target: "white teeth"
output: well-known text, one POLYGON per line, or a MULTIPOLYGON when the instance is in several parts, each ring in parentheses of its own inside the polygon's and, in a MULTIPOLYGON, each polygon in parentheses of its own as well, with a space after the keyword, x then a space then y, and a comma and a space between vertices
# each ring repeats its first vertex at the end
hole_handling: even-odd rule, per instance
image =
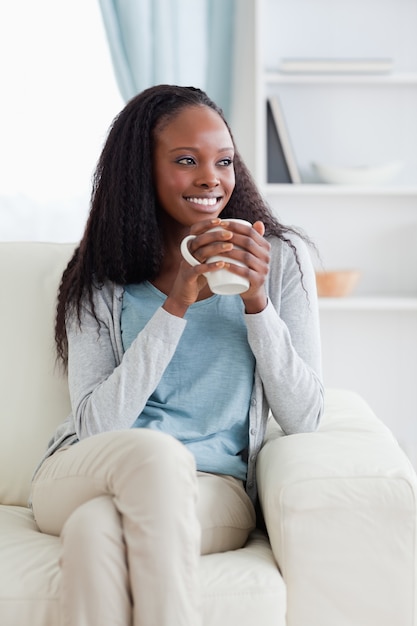
POLYGON ((187 198, 188 201, 197 204, 207 206, 213 206, 216 204, 217 200, 216 198, 195 198, 189 197, 191 198, 187 198))

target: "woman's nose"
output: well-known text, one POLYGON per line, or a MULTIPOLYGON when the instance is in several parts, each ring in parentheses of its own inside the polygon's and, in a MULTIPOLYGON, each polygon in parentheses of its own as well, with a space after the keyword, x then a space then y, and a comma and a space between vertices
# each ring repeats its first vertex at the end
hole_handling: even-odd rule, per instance
POLYGON ((215 171, 211 168, 207 168, 203 171, 200 171, 196 179, 196 185, 201 187, 208 188, 213 188, 219 185, 220 183, 219 179, 215 171))

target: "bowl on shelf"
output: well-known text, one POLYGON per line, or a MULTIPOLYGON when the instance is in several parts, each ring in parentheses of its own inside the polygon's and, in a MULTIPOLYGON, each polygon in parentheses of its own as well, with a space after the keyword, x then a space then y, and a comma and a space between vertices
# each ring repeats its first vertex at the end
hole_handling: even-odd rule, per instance
POLYGON ((335 270, 333 271, 316 271, 316 278, 317 292, 319 297, 342 297, 350 295, 354 289, 360 277, 360 272, 357 270, 335 270))
POLYGON ((376 166, 371 166, 363 165, 348 167, 342 167, 314 162, 311 164, 313 170, 320 181, 326 183, 334 184, 357 185, 365 185, 386 183, 392 181, 399 173, 403 167, 403 163, 398 161, 376 166))

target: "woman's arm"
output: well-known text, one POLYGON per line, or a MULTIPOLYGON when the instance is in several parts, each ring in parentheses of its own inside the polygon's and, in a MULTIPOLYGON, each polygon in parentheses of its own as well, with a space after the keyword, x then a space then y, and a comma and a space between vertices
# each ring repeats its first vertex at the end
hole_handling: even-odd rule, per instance
POLYGON ((257 368, 261 378, 268 403, 275 418, 286 434, 311 431, 317 427, 323 408, 323 386, 321 380, 321 352, 317 297, 314 273, 308 251, 304 243, 298 238, 293 238, 301 267, 302 277, 293 251, 288 245, 277 240, 271 242, 271 260, 268 293, 269 301, 267 306, 261 313, 246 316, 249 343, 256 358, 257 368))
POLYGON ((78 437, 82 438, 105 431, 130 428, 158 383, 173 355, 186 324, 184 319, 171 315, 160 307, 121 358, 118 353, 115 337, 115 329, 120 323, 120 319, 112 320, 115 313, 105 306, 100 307, 99 294, 96 311, 101 320, 99 328, 92 313, 84 310, 80 328, 76 319, 68 325, 68 343, 69 347, 68 374, 71 403, 78 437))

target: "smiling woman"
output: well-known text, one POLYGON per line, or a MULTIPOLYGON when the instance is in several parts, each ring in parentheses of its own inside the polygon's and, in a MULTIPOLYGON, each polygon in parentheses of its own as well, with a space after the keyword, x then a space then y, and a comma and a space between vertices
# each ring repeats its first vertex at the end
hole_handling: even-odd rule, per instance
POLYGON ((57 356, 67 371, 72 413, 56 430, 33 478, 32 507, 40 531, 61 536, 61 615, 68 626, 122 624, 170 626, 202 626, 199 578, 199 555, 234 550, 243 547, 256 521, 256 463, 270 412, 286 434, 309 432, 317 427, 323 409, 317 295, 311 259, 303 239, 273 216, 258 190, 236 146, 223 112, 203 90, 191 86, 153 85, 131 99, 113 121, 95 171, 91 209, 83 236, 63 273, 58 294, 55 331, 57 356), (213 288, 208 277, 225 269, 243 280, 246 289, 225 293, 213 288), (191 235, 190 251, 197 265, 182 258, 181 243, 191 235))
POLYGON ((108 128, 108 122, 123 104, 115 81, 98 3, 75 0, 69 3, 58 3, 53 0, 18 0, 12 3, 2 3, 0 7, 0 70, 2 78, 2 113, 0 117, 0 167, 2 174, 0 181, 0 240, 15 239, 71 241, 80 238, 88 209, 91 176, 108 128))

